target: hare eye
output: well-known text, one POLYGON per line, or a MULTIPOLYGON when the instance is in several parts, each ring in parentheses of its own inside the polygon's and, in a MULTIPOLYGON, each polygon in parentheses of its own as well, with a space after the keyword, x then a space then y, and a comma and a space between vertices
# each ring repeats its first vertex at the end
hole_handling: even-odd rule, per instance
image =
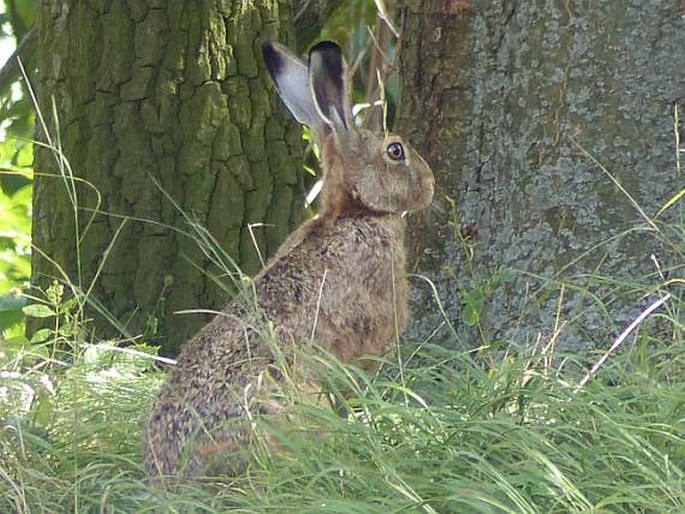
POLYGON ((404 148, 403 148, 402 144, 397 142, 393 142, 387 146, 386 151, 389 157, 393 160, 397 161, 404 160, 405 156, 404 148))

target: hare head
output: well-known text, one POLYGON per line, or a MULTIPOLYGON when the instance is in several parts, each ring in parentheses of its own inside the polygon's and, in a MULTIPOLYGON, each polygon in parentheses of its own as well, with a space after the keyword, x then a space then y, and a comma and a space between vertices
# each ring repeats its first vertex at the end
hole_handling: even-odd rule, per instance
POLYGON ((321 217, 334 218, 348 216, 395 214, 426 208, 433 197, 434 179, 429 166, 417 152, 398 135, 356 127, 349 100, 350 96, 345 63, 340 47, 332 41, 322 41, 309 51, 309 61, 306 65, 281 45, 269 42, 263 44, 263 53, 265 62, 280 96, 297 121, 310 127, 313 131, 320 149, 324 180, 321 217))

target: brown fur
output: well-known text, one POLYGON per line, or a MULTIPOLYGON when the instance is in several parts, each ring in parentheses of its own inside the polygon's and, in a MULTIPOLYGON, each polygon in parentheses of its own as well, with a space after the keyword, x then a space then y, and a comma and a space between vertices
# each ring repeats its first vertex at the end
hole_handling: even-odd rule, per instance
POLYGON ((351 130, 344 133, 329 131, 321 142, 324 176, 323 201, 319 217, 304 224, 285 241, 275 256, 255 278, 247 294, 253 294, 257 309, 245 309, 236 302, 230 304, 184 346, 177 363, 155 400, 144 433, 146 467, 151 476, 195 477, 207 471, 208 456, 223 453, 230 473, 240 473, 245 464, 240 454, 232 456, 230 450, 239 449, 247 436, 245 417, 250 412, 280 413, 281 403, 270 396, 271 386, 281 378, 273 365, 278 360, 263 327, 271 326, 286 358, 310 337, 343 361, 361 363, 363 355, 382 355, 388 352, 408 321, 403 212, 425 208, 433 195, 433 176, 429 167, 409 145, 403 143, 407 159, 398 163, 387 157, 387 144, 401 140, 398 136, 351 130))

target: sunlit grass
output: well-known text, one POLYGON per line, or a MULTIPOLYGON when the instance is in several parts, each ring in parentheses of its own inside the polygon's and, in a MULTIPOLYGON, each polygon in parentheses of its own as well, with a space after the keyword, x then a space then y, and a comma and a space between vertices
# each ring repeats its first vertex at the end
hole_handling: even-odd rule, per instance
POLYGON ((529 359, 509 359, 496 369, 482 367, 471 355, 426 345, 414 350, 412 363, 403 370, 407 388, 399 387, 395 378, 400 370, 388 361, 382 374, 370 381, 329 359, 312 362, 331 390, 354 390, 355 395, 337 397, 344 417, 323 406, 295 401, 287 416, 259 424, 279 442, 279 451, 269 452, 255 444, 254 465, 245 477, 182 485, 171 491, 152 490, 145 482, 140 463, 140 427, 152 395, 163 377, 150 369, 150 360, 139 357, 115 358, 104 349, 83 357, 61 376, 45 412, 3 418, 0 511, 35 512, 50 510, 131 512, 151 510, 219 512, 230 508, 253 512, 280 510, 292 512, 679 512, 685 507, 685 382, 683 341, 653 354, 636 366, 635 353, 628 351, 611 360, 593 381, 579 391, 561 375, 531 368, 529 359))

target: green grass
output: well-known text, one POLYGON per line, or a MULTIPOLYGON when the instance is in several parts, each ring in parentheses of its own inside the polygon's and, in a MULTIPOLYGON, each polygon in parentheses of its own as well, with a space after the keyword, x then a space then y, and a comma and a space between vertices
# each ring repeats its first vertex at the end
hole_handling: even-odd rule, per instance
MULTIPOLYGON (((3 378, 4 386, 23 384, 36 390, 31 409, 13 407, 2 412, 0 475, 0 512, 221 512, 231 508, 239 512, 504 512, 682 512, 685 508, 685 341, 649 341, 650 351, 642 352, 638 344, 609 360, 585 387, 577 389, 580 368, 567 364, 563 372, 526 357, 501 359, 498 367, 485 367, 469 354, 427 345, 405 350, 405 365, 401 371, 394 360, 385 364, 382 374, 370 381, 329 359, 316 361, 331 390, 353 390, 355 394, 337 399, 351 415, 342 417, 323 407, 297 401, 284 419, 259 421, 259 427, 280 442, 281 450, 273 453, 255 443, 252 472, 234 481, 222 479, 202 484, 186 484, 168 492, 148 487, 141 469, 140 429, 149 402, 164 375, 152 369, 150 359, 97 347, 81 348, 74 362, 28 378, 26 369, 13 379, 3 378)), ((641 340, 650 340, 648 326, 641 331, 641 340)))

